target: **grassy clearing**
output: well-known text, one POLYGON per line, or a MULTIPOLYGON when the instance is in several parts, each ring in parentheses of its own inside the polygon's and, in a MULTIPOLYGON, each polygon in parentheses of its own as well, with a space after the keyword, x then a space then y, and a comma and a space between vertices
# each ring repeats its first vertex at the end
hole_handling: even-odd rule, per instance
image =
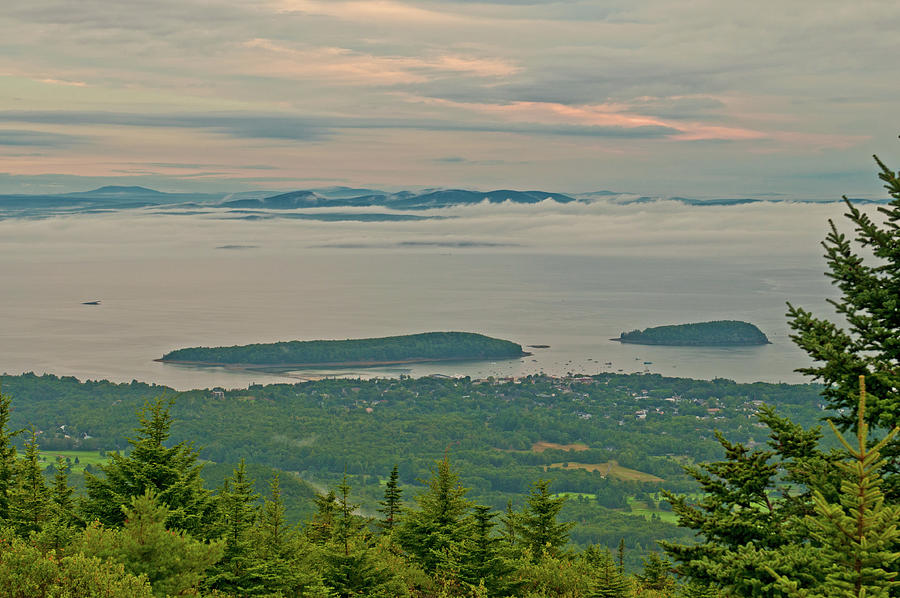
POLYGON ((108 460, 106 456, 101 456, 99 451, 58 450, 41 450, 40 455, 42 468, 46 468, 48 465, 56 463, 57 456, 67 459, 71 467, 71 472, 79 473, 84 471, 85 466, 89 465, 96 466, 104 463, 108 460), (78 463, 75 462, 77 457, 78 463))
POLYGON ((662 521, 670 523, 677 523, 677 515, 673 512, 650 508, 648 504, 644 501, 638 501, 633 497, 629 497, 628 502, 631 513, 636 515, 640 515, 647 519, 651 519, 652 515, 658 516, 662 521))
POLYGON ((561 444, 543 441, 539 441, 532 444, 531 451, 535 453, 541 453, 549 449, 568 451, 570 450, 578 452, 583 451, 587 451, 590 447, 583 443, 561 444))
POLYGON ((591 493, 571 492, 560 492, 553 495, 555 497, 578 498, 584 498, 592 500, 596 500, 597 497, 596 494, 591 493))
POLYGON ((593 472, 599 472, 605 475, 609 475, 618 479, 628 481, 651 482, 660 482, 664 481, 662 478, 643 472, 627 468, 620 465, 613 459, 605 463, 588 464, 573 462, 551 464, 548 468, 571 469, 581 469, 593 472))

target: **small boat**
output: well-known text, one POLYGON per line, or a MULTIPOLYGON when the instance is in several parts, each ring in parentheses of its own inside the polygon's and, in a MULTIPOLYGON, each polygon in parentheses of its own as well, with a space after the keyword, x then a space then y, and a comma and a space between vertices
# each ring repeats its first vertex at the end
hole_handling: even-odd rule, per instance
POLYGON ((92 301, 82 302, 82 305, 100 305, 102 301, 98 300, 94 300, 92 301))

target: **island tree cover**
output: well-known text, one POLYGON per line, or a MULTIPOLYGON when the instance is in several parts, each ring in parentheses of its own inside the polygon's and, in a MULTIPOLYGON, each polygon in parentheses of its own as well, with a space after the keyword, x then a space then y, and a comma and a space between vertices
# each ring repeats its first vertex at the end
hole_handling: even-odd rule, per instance
POLYGON ((747 322, 728 320, 654 327, 628 332, 623 332, 617 340, 624 343, 652 345, 697 346, 763 345, 769 343, 767 336, 754 325, 747 322))
POLYGON ((520 357, 526 354, 519 344, 474 333, 456 332, 432 332, 411 335, 364 339, 296 341, 224 347, 202 347, 179 349, 164 355, 161 361, 213 364, 290 365, 396 362, 479 359, 503 359, 520 357))

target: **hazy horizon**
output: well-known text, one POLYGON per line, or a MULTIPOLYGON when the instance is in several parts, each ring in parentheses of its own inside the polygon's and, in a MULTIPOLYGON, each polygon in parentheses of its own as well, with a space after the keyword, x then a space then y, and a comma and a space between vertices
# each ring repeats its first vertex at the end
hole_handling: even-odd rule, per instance
POLYGON ((0 192, 48 192, 121 184, 187 191, 293 189, 327 185, 547 189, 574 192, 613 188, 643 195, 740 196, 768 193, 823 197, 884 195, 873 173, 871 155, 897 156, 894 78, 900 4, 886 0, 808 2, 729 5, 706 0, 685 5, 657 0, 599 3, 592 0, 214 0, 165 0, 145 6, 99 0, 72 5, 65 0, 36 0, 7 6, 0 16, 5 41, 0 56, 0 192))

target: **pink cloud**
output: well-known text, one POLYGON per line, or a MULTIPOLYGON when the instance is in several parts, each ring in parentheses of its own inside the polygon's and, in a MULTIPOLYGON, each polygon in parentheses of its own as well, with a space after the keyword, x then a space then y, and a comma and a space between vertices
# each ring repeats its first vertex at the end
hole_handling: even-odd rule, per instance
POLYGON ((582 105, 571 105, 549 102, 514 102, 502 104, 458 102, 432 98, 416 98, 415 101, 488 115, 509 122, 631 128, 642 127, 664 127, 677 131, 669 139, 684 141, 709 140, 724 140, 741 141, 771 139, 780 139, 788 143, 804 144, 808 140, 799 134, 793 135, 738 126, 710 124, 699 121, 668 119, 641 114, 627 104, 614 102, 582 105))
POLYGON ((87 83, 82 81, 63 80, 51 78, 46 78, 42 79, 37 79, 36 81, 47 84, 80 87, 87 87, 87 83))
POLYGON ((390 84, 423 82, 438 76, 453 74, 490 78, 503 78, 520 71, 519 67, 502 59, 484 58, 447 54, 430 57, 378 56, 336 47, 322 47, 297 49, 266 39, 253 39, 243 44, 251 53, 244 57, 244 70, 256 74, 292 78, 298 77, 321 78, 346 84, 390 84))
POLYGON ((456 15, 430 10, 391 0, 358 0, 346 1, 324 0, 274 0, 273 5, 279 12, 299 12, 329 16, 345 20, 369 22, 375 20, 386 20, 391 22, 404 21, 408 22, 445 24, 452 22, 466 22, 470 20, 460 15, 456 15))

